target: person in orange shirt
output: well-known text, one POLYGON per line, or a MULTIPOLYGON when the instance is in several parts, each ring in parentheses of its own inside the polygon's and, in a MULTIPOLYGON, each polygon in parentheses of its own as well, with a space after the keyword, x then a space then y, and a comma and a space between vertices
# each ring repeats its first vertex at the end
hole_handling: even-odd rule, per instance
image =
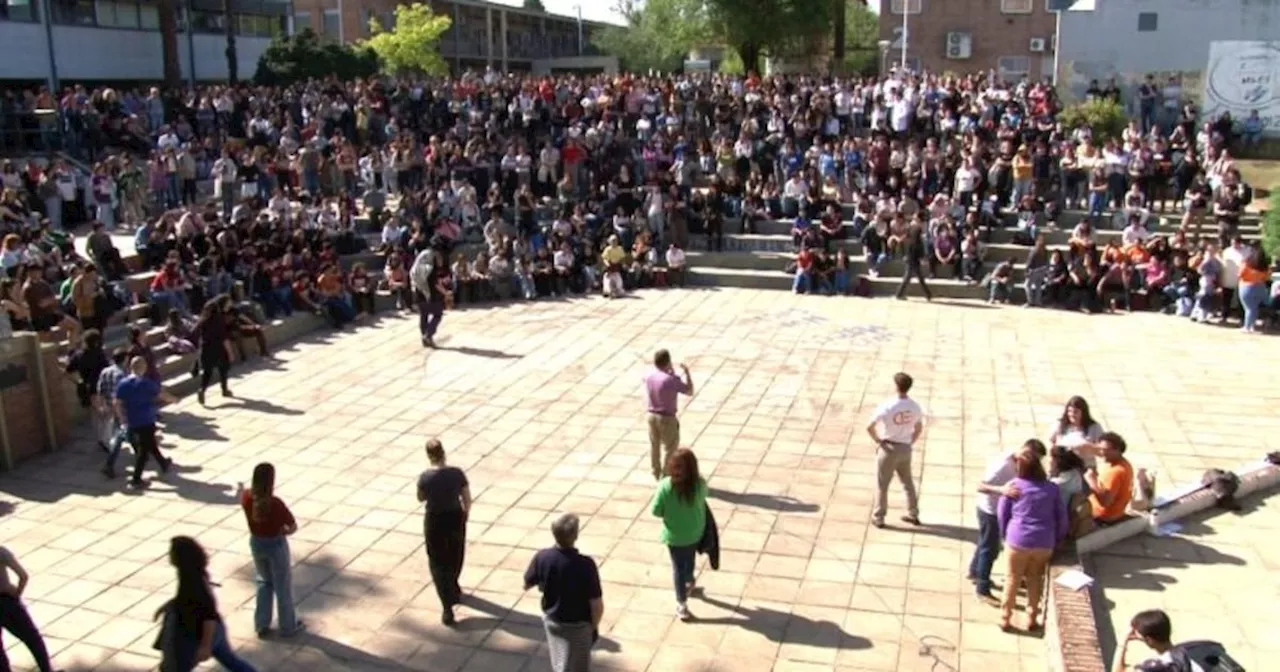
POLYGON ((1254 334, 1261 306, 1268 300, 1268 282, 1270 274, 1264 252, 1259 248, 1255 248, 1251 253, 1245 255, 1245 260, 1239 271, 1239 285, 1237 291, 1244 313, 1241 330, 1254 334))
POLYGON ((322 268, 316 284, 321 304, 325 312, 335 327, 340 328, 355 319, 355 312, 345 291, 341 272, 337 264, 328 264, 322 268))
POLYGON ((1123 437, 1113 432, 1103 432, 1096 444, 1103 462, 1096 467, 1086 472, 1085 479, 1090 491, 1090 501, 1093 519, 1100 525, 1112 524, 1124 519, 1127 515, 1127 508, 1132 498, 1134 474, 1131 464, 1123 457, 1127 447, 1123 437))

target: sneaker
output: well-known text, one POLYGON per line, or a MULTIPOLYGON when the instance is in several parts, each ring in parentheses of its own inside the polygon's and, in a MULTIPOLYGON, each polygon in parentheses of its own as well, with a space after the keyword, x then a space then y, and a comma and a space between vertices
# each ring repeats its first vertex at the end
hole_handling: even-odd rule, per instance
POLYGON ((689 610, 686 603, 681 602, 677 604, 676 611, 676 615, 679 620, 687 622, 692 619, 692 615, 689 610))
POLYGON ((225 387, 221 389, 221 396, 225 398, 234 398, 232 391, 225 387))
POLYGON ((456 625, 456 619, 452 607, 445 609, 442 615, 441 621, 443 625, 451 627, 456 625))
POLYGON ((256 631, 256 635, 258 639, 265 639, 269 636, 270 632, 270 628, 265 628, 256 631))
POLYGON ((205 390, 201 389, 197 391, 197 398, 198 402, 201 406, 205 406, 205 390))
POLYGON ((306 625, 302 620, 298 620, 294 628, 287 632, 281 631, 281 637, 290 638, 298 635, 302 633, 306 630, 306 625))
POLYGON ((885 526, 885 522, 882 520, 873 520, 872 525, 878 529, 883 529, 885 526))
POLYGON ((170 458, 159 458, 160 470, 163 473, 168 473, 171 468, 173 464, 173 460, 170 458))
POLYGON ((914 526, 921 526, 922 524, 918 516, 912 516, 908 515, 901 518, 901 521, 910 524, 914 526))
POLYGON ((997 597, 990 593, 982 593, 980 592, 975 594, 977 601, 988 606, 996 607, 1000 606, 1000 601, 997 597))

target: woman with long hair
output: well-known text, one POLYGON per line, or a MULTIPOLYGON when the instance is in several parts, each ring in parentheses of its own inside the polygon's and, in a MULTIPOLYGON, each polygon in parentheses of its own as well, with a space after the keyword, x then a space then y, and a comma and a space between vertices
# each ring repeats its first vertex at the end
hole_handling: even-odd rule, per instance
POLYGON ((256 632, 260 638, 267 635, 272 619, 273 598, 277 604, 281 636, 288 637, 297 634, 306 626, 297 618, 293 602, 290 552, 287 537, 297 531, 296 520, 284 502, 274 495, 275 470, 272 464, 263 462, 257 465, 254 470, 250 490, 241 489, 240 498, 250 531, 250 548, 257 576, 256 605, 254 619, 256 632))
POLYGON ((227 378, 229 367, 229 359, 227 351, 227 343, 230 332, 221 297, 215 297, 204 304, 198 321, 196 330, 199 335, 199 364, 201 369, 199 389, 197 395, 200 405, 205 404, 205 392, 216 370, 224 398, 232 396, 227 384, 227 378))
POLYGON ((161 672, 187 672, 195 669, 200 662, 213 658, 226 669, 232 672, 257 672, 254 667, 234 653, 229 644, 225 625, 218 611, 208 574, 208 555, 198 542, 188 536, 176 536, 171 539, 169 554, 170 564, 177 570, 177 595, 157 610, 155 617, 162 620, 162 628, 155 645, 162 653, 161 672))
POLYGON ((1016 498, 1002 496, 998 504, 997 517, 1002 537, 1008 550, 1008 568, 1002 605, 1001 628, 1007 632, 1011 630, 1011 619, 1018 591, 1024 580, 1026 584, 1028 631, 1038 631, 1043 625, 1038 619, 1046 572, 1055 548, 1065 537, 1069 528, 1067 509, 1056 484, 1050 482, 1039 458, 1023 453, 1016 458, 1017 477, 1009 485, 1018 492, 1016 498))
POLYGON ((661 539, 668 548, 673 567, 673 575, 677 604, 676 614, 682 620, 689 620, 691 615, 687 607, 687 598, 696 586, 694 573, 697 547, 706 527, 706 501, 708 490, 706 482, 699 474, 696 456, 686 447, 671 452, 667 459, 666 474, 659 483, 650 508, 653 516, 661 518, 663 523, 661 539))
POLYGON ((1271 274, 1263 251, 1259 248, 1246 255, 1239 272, 1238 296, 1244 311, 1241 330, 1247 333, 1256 333, 1256 325, 1260 312, 1260 307, 1268 300, 1268 284, 1271 274))
POLYGON ((1096 462, 1097 451, 1095 445, 1104 430, 1100 423, 1096 422, 1091 414, 1089 404, 1083 397, 1077 395, 1071 397, 1066 403, 1062 414, 1053 427, 1048 444, 1050 448, 1060 446, 1068 448, 1077 453, 1088 467, 1096 462))

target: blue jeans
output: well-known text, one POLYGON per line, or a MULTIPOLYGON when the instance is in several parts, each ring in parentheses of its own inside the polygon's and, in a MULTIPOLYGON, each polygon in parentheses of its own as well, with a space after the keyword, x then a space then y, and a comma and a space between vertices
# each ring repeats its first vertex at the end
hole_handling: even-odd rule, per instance
POLYGON ((977 546, 970 563, 968 572, 970 576, 976 580, 975 586, 977 594, 984 595, 989 595, 992 589, 990 576, 995 562, 1001 552, 1001 540, 997 516, 977 510, 978 524, 978 533, 977 546))
POLYGON ((291 633, 297 629, 298 624, 294 608, 291 581, 291 563, 288 541, 284 536, 272 537, 250 536, 250 548, 256 572, 257 582, 256 605, 254 619, 256 631, 261 632, 269 628, 272 620, 273 597, 278 608, 281 633, 291 633))
POLYGON ((172 308, 178 310, 181 315, 185 317, 193 317, 187 302, 185 292, 178 290, 172 291, 158 290, 151 293, 152 298, 161 300, 172 308))
POLYGON ((870 270, 878 274, 885 263, 889 262, 890 256, 886 253, 882 253, 876 254, 868 253, 866 260, 870 270))
POLYGON ((834 284, 834 289, 836 293, 843 295, 849 293, 849 278, 847 270, 836 269, 833 276, 834 284))
POLYGON ((1105 192, 1090 191, 1088 199, 1088 216, 1092 219, 1099 219, 1106 207, 1106 196, 1105 192))
POLYGON ((683 604, 687 599, 687 584, 693 582, 696 556, 696 545, 688 546, 668 546, 673 569, 673 578, 677 602, 683 604))
POLYGON ((255 667, 240 657, 232 650, 227 636, 225 624, 219 620, 216 627, 212 644, 212 657, 224 668, 230 672, 257 672, 255 667))
POLYGON ((807 271, 797 270, 794 276, 792 289, 796 293, 806 293, 810 292, 813 284, 811 274, 807 271))
POLYGON ((108 445, 108 453, 106 465, 109 469, 113 470, 124 442, 127 437, 127 430, 124 426, 116 423, 115 431, 108 445))
POLYGON ((1260 308, 1268 298, 1267 286, 1262 283, 1241 283, 1238 290, 1240 301, 1244 309, 1243 328, 1253 330, 1259 314, 1260 308))
POLYGON ((262 304, 264 313, 268 319, 273 319, 278 315, 291 316, 293 311, 291 287, 281 286, 261 292, 255 297, 258 302, 262 304))

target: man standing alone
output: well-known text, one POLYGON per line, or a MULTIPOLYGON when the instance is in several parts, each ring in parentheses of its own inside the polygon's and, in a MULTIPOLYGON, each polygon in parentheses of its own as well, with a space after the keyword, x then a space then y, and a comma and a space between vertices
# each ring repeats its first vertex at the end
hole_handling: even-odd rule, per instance
POLYGON ((680 364, 683 380, 675 374, 670 354, 666 349, 660 349, 654 355, 654 369, 645 379, 648 410, 648 426, 651 449, 651 469, 655 479, 661 479, 666 456, 679 447, 678 394, 693 395, 694 387, 688 367, 680 364))
POLYGON ((472 500, 467 478, 461 469, 446 465, 444 448, 439 440, 433 438, 426 443, 426 455, 431 466, 420 475, 417 485, 417 500, 425 504, 424 527, 425 546, 432 580, 442 604, 442 623, 448 627, 456 624, 453 607, 460 603, 463 597, 459 582, 465 556, 465 527, 472 500))
POLYGON ((419 253, 411 268, 411 279, 416 292, 417 306, 419 313, 421 339, 424 347, 435 348, 434 336, 441 322, 449 289, 446 285, 451 274, 440 248, 443 243, 434 239, 431 246, 419 253))
POLYGON ((887 504, 887 489, 895 474, 903 486, 907 499, 908 515, 901 517, 903 521, 917 526, 921 524, 918 515, 918 500, 911 469, 911 452, 923 429, 923 413, 920 405, 908 396, 914 380, 907 374, 899 372, 893 378, 897 394, 895 398, 885 401, 876 408, 865 430, 878 447, 877 456, 877 491, 871 522, 878 528, 883 528, 887 504))
POLYGON ((116 386, 114 404, 119 420, 125 427, 136 454, 134 469, 130 485, 136 488, 143 486, 142 473, 150 457, 154 456, 162 473, 168 471, 173 461, 161 455, 158 444, 157 431, 158 402, 171 403, 176 399, 163 390, 157 381, 147 376, 147 361, 139 355, 130 361, 130 374, 116 386))

